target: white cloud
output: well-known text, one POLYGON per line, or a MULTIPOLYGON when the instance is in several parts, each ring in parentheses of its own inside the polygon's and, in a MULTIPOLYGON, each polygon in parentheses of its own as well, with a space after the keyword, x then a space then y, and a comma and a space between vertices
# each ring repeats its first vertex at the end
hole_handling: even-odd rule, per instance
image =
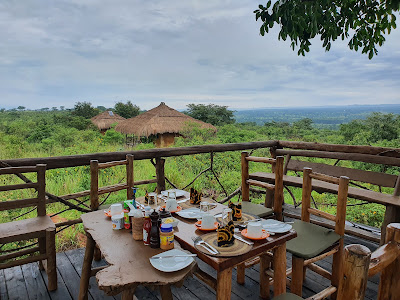
POLYGON ((113 106, 117 100, 131 100, 145 110, 151 108, 163 101, 174 108, 184 108, 189 103, 213 103, 239 108, 278 106, 328 105, 374 103, 398 103, 400 68, 397 62, 400 57, 400 34, 396 30, 389 35, 385 44, 379 51, 379 55, 371 61, 364 55, 350 51, 345 42, 334 43, 330 52, 323 51, 319 40, 313 41, 311 52, 304 57, 299 57, 289 46, 289 42, 277 41, 277 29, 263 38, 258 34, 260 23, 255 22, 253 11, 258 5, 252 1, 130 1, 126 0, 104 1, 87 0, 63 1, 1 1, 0 9, 0 107, 25 106, 31 108, 61 106, 72 107, 76 101, 90 101, 95 105, 113 106))

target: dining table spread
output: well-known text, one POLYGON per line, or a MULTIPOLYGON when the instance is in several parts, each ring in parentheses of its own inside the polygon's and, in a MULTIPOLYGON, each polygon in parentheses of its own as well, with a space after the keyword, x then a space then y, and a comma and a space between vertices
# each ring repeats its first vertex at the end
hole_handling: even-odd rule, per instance
MULTIPOLYGON (((269 250, 273 253, 272 259, 274 264, 274 292, 275 296, 286 292, 286 242, 296 237, 296 232, 291 229, 281 233, 277 232, 265 238, 251 241, 243 236, 240 232, 235 232, 235 239, 232 247, 218 247, 216 231, 204 231, 197 225, 198 219, 195 215, 189 214, 191 210, 197 214, 198 205, 190 204, 189 193, 184 191, 176 198, 182 214, 174 213, 173 217, 179 221, 174 229, 175 244, 174 255, 182 255, 181 259, 186 261, 186 267, 178 270, 160 270, 156 268, 158 259, 150 259, 154 256, 169 255, 161 249, 155 249, 145 245, 140 241, 135 241, 128 229, 113 230, 110 224, 110 219, 105 216, 102 210, 85 214, 81 216, 84 229, 88 237, 82 271, 80 290, 80 299, 87 299, 87 294, 90 275, 92 274, 91 265, 94 249, 97 245, 109 265, 96 273, 96 278, 100 289, 104 291, 109 295, 115 295, 122 292, 122 299, 131 299, 137 285, 159 285, 162 299, 172 299, 170 285, 174 284, 181 285, 187 276, 194 274, 204 281, 216 290, 216 300, 231 299, 232 277, 232 271, 234 267, 250 259, 259 256, 262 271, 270 262, 269 250), (195 254, 201 260, 217 271, 216 279, 199 269, 194 259, 187 254, 195 254), (198 242, 207 240, 211 248, 218 251, 212 251, 208 246, 204 247, 198 242), (189 212, 186 216, 184 212, 189 212)), ((216 202, 212 199, 203 197, 202 202, 210 202, 210 214, 220 217, 227 206, 216 202)), ((269 281, 269 277, 264 272, 260 272, 260 298, 269 298, 269 285, 261 283, 269 281)), ((159 209, 164 205, 159 202, 152 205, 152 209, 159 209)), ((143 197, 139 197, 136 202, 145 205, 143 197)), ((251 222, 252 216, 247 216, 246 222, 251 222)), ((271 222, 265 225, 273 225, 271 222)))

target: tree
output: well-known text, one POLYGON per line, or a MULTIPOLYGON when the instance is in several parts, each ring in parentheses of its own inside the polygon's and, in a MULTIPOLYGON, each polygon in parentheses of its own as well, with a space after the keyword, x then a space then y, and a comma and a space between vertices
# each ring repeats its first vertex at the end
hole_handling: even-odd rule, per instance
POLYGON ((126 105, 122 102, 117 102, 114 107, 116 113, 121 116, 125 118, 131 118, 135 116, 139 115, 140 109, 137 105, 134 105, 130 102, 132 101, 127 101, 126 105))
POLYGON ((312 128, 313 120, 309 118, 304 118, 300 120, 293 123, 293 127, 297 129, 306 130, 312 130, 312 128))
POLYGON ((99 114, 99 110, 93 107, 91 103, 89 102, 77 102, 74 107, 72 114, 76 116, 81 116, 88 119, 93 117, 99 114))
POLYGON ((380 140, 386 140, 390 141, 399 137, 400 117, 392 114, 385 114, 374 112, 365 120, 366 127, 370 130, 370 134, 369 138, 371 142, 376 142, 380 140))
POLYGON ((213 125, 217 126, 227 124, 231 124, 235 122, 234 115, 233 116, 234 111, 228 110, 226 106, 221 106, 213 104, 206 105, 202 104, 187 104, 188 110, 184 113, 194 118, 213 125))
POLYGON ((337 1, 315 0, 287 0, 277 1, 272 5, 271 0, 264 6, 260 4, 258 9, 254 11, 256 20, 261 19, 262 23, 259 31, 262 36, 270 30, 275 24, 280 26, 280 31, 277 38, 285 40, 289 37, 291 41, 291 46, 293 50, 299 45, 298 55, 305 55, 305 52, 309 52, 310 40, 319 35, 323 42, 323 46, 328 52, 331 47, 331 42, 340 37, 342 40, 350 38, 348 45, 350 49, 357 51, 362 48, 362 53, 368 53, 370 60, 377 52, 376 45, 382 46, 385 40, 384 33, 390 34, 391 30, 396 28, 396 19, 395 12, 399 10, 400 6, 400 0, 379 0, 375 1, 367 0, 341 0, 337 1))
POLYGON ((17 109, 21 111, 25 110, 26 107, 24 106, 18 106, 17 109))

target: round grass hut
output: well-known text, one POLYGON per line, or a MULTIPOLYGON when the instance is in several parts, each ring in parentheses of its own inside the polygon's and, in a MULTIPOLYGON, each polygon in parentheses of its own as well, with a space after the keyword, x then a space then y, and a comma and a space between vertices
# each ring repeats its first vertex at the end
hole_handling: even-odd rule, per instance
POLYGON ((156 147, 166 147, 173 144, 175 136, 180 136, 187 127, 189 123, 195 123, 200 125, 200 128, 207 128, 216 132, 217 128, 210 124, 193 118, 167 106, 163 101, 160 105, 150 110, 135 117, 131 118, 119 123, 115 128, 115 130, 126 135, 133 135, 137 138, 154 136, 156 137, 155 142, 156 147))
POLYGON ((112 127, 112 125, 120 122, 127 119, 111 111, 104 111, 104 112, 92 118, 91 117, 91 122, 99 129, 101 133, 103 133, 112 127))

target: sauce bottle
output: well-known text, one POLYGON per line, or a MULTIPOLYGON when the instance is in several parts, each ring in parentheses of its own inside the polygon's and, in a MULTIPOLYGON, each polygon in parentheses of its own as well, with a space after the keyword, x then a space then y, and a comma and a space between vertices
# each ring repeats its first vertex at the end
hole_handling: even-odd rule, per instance
POLYGON ((150 245, 150 238, 151 224, 150 213, 151 209, 148 205, 146 208, 145 206, 145 217, 143 225, 143 241, 145 245, 150 245))
POLYGON ((160 242, 159 223, 159 214, 155 211, 152 212, 150 216, 151 222, 150 241, 150 247, 153 248, 160 248, 160 242))

